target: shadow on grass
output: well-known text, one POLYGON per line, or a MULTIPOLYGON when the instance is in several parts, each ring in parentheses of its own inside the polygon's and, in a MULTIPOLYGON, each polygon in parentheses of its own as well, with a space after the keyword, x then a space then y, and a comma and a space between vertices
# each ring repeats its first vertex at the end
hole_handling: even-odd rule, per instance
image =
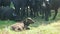
POLYGON ((32 27, 37 27, 41 25, 48 25, 48 24, 56 22, 60 20, 60 19, 58 19, 46 21, 45 20, 40 18, 41 17, 36 17, 38 18, 34 18, 35 23, 30 25, 32 27))

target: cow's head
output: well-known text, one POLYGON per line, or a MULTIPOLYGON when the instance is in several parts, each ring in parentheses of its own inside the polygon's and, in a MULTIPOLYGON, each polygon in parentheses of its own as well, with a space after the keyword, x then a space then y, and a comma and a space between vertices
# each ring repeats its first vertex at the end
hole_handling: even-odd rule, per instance
POLYGON ((26 18, 24 21, 25 26, 26 25, 33 24, 34 22, 32 18, 26 18))

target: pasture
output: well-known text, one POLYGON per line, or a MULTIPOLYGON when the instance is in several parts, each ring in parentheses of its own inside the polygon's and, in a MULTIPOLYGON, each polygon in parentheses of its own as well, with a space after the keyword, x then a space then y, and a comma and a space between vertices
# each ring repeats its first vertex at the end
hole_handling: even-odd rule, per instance
POLYGON ((14 24, 16 22, 7 20, 5 21, 1 21, 0 19, 0 34, 60 34, 60 8, 58 14, 59 15, 57 15, 55 20, 52 20, 53 14, 54 16, 54 11, 50 11, 52 12, 52 15, 49 19, 49 21, 44 21, 44 19, 42 19, 39 17, 33 18, 35 22, 35 23, 30 25, 29 28, 30 26, 30 30, 25 30, 17 32, 10 29, 10 25, 14 24))

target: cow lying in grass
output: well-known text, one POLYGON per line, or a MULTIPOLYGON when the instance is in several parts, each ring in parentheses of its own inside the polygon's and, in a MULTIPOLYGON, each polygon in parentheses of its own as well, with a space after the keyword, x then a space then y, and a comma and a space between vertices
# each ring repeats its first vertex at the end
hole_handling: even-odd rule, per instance
POLYGON ((25 29, 31 29, 28 27, 31 23, 32 24, 35 22, 30 18, 28 18, 20 22, 18 22, 12 25, 11 28, 16 31, 21 31, 25 29))

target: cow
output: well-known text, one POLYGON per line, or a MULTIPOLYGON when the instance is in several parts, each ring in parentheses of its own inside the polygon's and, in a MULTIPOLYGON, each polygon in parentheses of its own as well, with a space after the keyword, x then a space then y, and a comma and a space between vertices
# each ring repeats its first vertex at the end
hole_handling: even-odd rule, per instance
POLYGON ((56 17, 58 12, 58 10, 60 7, 60 0, 49 0, 49 2, 51 6, 50 5, 51 10, 55 10, 55 14, 53 18, 53 21, 56 17))
POLYGON ((37 3, 36 5, 37 1, 35 0, 30 0, 28 1, 28 5, 30 8, 30 16, 36 17, 35 16, 37 12, 37 3))
POLYGON ((31 11, 30 10, 30 15, 34 17, 39 16, 38 14, 39 10, 41 13, 41 8, 42 6, 41 5, 43 1, 44 0, 29 0, 28 5, 29 6, 31 11))
POLYGON ((45 4, 45 8, 44 5, 42 9, 44 10, 43 14, 45 14, 45 20, 48 21, 49 19, 48 20, 49 16, 51 16, 51 10, 55 10, 55 14, 53 18, 53 21, 55 19, 58 12, 58 10, 60 6, 59 2, 60 4, 60 0, 45 0, 43 1, 45 4))
POLYGON ((0 19, 3 20, 9 20, 7 19, 12 20, 18 20, 19 18, 14 12, 15 10, 14 9, 9 7, 9 6, 5 7, 0 7, 0 19))
POLYGON ((11 29, 15 31, 21 31, 25 29, 26 29, 26 30, 31 28, 27 27, 31 24, 35 23, 34 22, 31 18, 27 18, 21 21, 11 25, 11 29))
POLYGON ((25 15, 25 7, 27 2, 25 1, 27 0, 11 0, 11 1, 14 5, 15 9, 15 13, 20 17, 23 18, 25 15))

